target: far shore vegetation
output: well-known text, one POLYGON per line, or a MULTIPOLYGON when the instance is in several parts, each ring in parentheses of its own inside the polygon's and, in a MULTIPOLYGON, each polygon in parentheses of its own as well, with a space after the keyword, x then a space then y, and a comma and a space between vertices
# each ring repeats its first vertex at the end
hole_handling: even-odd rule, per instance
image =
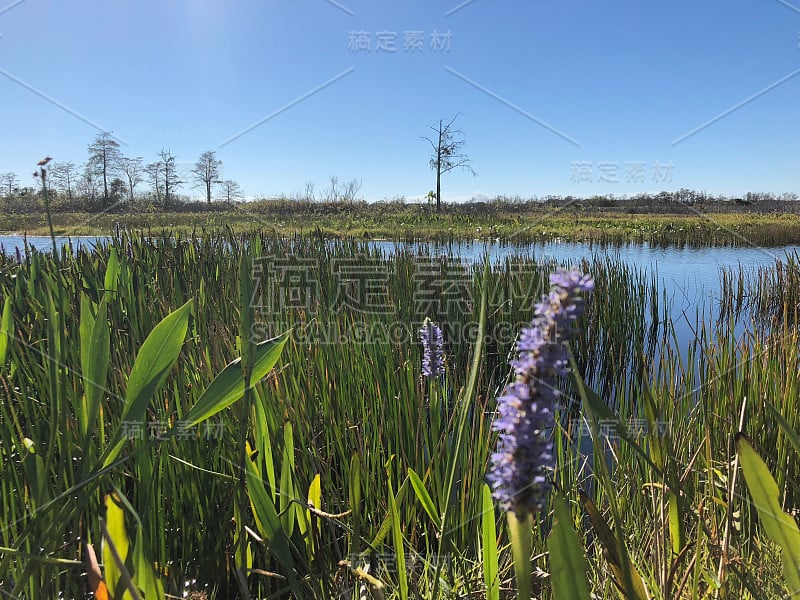
MULTIPOLYGON (((768 194, 749 194, 742 198, 710 197, 702 193, 683 190, 631 198, 597 197, 588 198, 550 197, 524 200, 499 197, 493 200, 443 204, 439 212, 432 203, 407 202, 403 199, 374 202, 352 199, 271 198, 244 202, 195 202, 178 198, 167 204, 148 197, 120 200, 104 208, 101 202, 75 198, 71 201, 58 192, 51 191, 54 233, 61 236, 108 235, 119 229, 187 233, 229 228, 236 232, 262 230, 282 237, 312 232, 327 237, 421 241, 448 241, 488 239, 519 243, 555 241, 590 241, 604 243, 644 242, 658 244, 779 246, 800 243, 800 202, 793 196, 776 197, 768 194)), ((30 191, 1 199, 0 232, 7 234, 49 235, 41 193, 30 191)))

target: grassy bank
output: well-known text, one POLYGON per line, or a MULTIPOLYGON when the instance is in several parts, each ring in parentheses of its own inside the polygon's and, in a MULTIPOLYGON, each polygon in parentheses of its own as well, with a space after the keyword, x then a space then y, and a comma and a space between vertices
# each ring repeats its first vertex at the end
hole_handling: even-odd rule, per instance
MULTIPOLYGON (((428 206, 393 204, 336 204, 266 201, 221 209, 188 212, 54 213, 54 226, 58 235, 111 234, 118 223, 133 230, 168 231, 185 233, 229 227, 238 233, 257 229, 283 236, 320 231, 323 235, 367 239, 406 239, 417 240, 496 239, 525 242, 554 240, 612 242, 645 242, 657 244, 720 245, 764 245, 775 246, 800 243, 800 216, 788 213, 730 212, 713 212, 720 207, 682 207, 660 214, 649 213, 631 214, 618 210, 577 204, 562 208, 531 204, 519 205, 471 205, 449 206, 440 214, 428 206)), ((41 212, 0 215, 0 231, 44 236, 49 233, 44 216, 41 212)))
MULTIPOLYGON (((96 547, 107 576, 115 564, 109 541, 126 540, 127 565, 137 579, 180 598, 184 590, 217 598, 233 598, 245 588, 256 598, 358 598, 361 591, 388 598, 516 597, 505 518, 483 504, 485 472, 497 436, 490 430, 496 397, 509 377, 508 357, 520 326, 528 322, 553 267, 530 256, 463 268, 455 258, 402 253, 389 257, 352 242, 323 243, 315 236, 288 239, 220 232, 201 238, 124 236, 92 253, 32 254, 21 264, 0 255, 0 292, 5 332, 0 340, 0 443, 0 589, 19 598, 78 597, 87 589, 85 541, 96 547), (258 342, 289 331, 272 369, 254 376, 254 388, 238 393, 211 383, 235 358, 246 357, 238 377, 266 363, 258 342), (425 315, 435 319, 445 330, 446 374, 439 380, 423 380, 417 329, 425 315), (185 436, 175 427, 208 405, 210 387, 222 403, 185 436), (150 352, 159 357, 174 350, 175 361, 150 360, 151 381, 137 357, 150 352), (479 324, 486 334, 482 352, 471 366, 479 324), (458 295, 445 295, 441 282, 457 283, 458 295), (144 435, 129 436, 132 416, 144 435), (486 581, 487 564, 496 566, 496 576, 486 581), (487 311, 479 310, 484 289, 487 311)), ((622 423, 654 421, 667 435, 635 434, 633 443, 608 436, 602 455, 594 456, 582 436, 577 396, 567 382, 555 440, 557 464, 554 480, 566 496, 588 561, 590 586, 598 598, 620 598, 601 525, 587 518, 585 494, 606 521, 611 497, 620 504, 623 535, 633 566, 652 598, 776 598, 785 594, 778 548, 766 537, 742 478, 735 479, 733 436, 744 413, 746 430, 777 479, 785 509, 800 504, 797 450, 764 402, 772 404, 796 432, 800 427, 797 408, 800 337, 787 312, 777 312, 772 324, 739 341, 727 325, 701 327, 689 348, 676 348, 656 284, 633 267, 604 258, 580 265, 595 276, 596 288, 573 345, 580 371, 622 423), (615 487, 602 486, 591 465, 608 460, 615 487)), ((532 564, 536 597, 552 599, 551 562, 545 541, 554 521, 549 508, 536 523, 532 564)), ((742 298, 772 280, 764 273, 740 284, 742 298)))

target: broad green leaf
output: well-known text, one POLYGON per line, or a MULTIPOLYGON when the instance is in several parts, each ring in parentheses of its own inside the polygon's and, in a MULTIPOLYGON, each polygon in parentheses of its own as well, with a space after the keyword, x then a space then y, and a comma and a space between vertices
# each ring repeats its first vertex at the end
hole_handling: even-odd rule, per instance
POLYGON ((735 437, 737 451, 744 476, 754 504, 768 537, 782 548, 782 560, 784 577, 792 598, 800 592, 800 531, 793 517, 783 511, 780 502, 780 494, 777 484, 765 464, 744 433, 739 432, 735 437))
MULTIPOLYGON (((319 517, 313 516, 310 510, 305 511, 305 523, 308 527, 306 538, 309 561, 313 561, 315 553, 315 536, 318 531, 318 524, 319 517)), ((320 510, 322 505, 321 484, 320 474, 316 474, 309 487, 307 501, 308 506, 320 510)))
POLYGON ((152 562, 146 556, 143 536, 142 532, 143 528, 140 523, 136 528, 136 539, 132 552, 134 573, 133 580, 136 586, 143 594, 145 600, 152 598, 159 599, 164 598, 164 593, 163 586, 160 580, 157 576, 152 562))
POLYGON ((6 361, 13 334, 13 321, 11 309, 12 305, 12 299, 8 296, 4 302, 2 316, 0 319, 0 369, 4 366, 6 361))
POLYGON ((500 594, 500 588, 495 509, 490 489, 488 485, 484 483, 482 491, 482 516, 481 523, 482 535, 483 573, 487 600, 499 600, 500 594))
POLYGON ((146 338, 137 355, 128 380, 125 399, 125 406, 122 419, 137 422, 142 421, 153 395, 177 360, 187 333, 189 320, 194 300, 190 300, 163 319, 146 338))
POLYGON ((192 311, 193 300, 189 300, 182 306, 165 317, 151 332, 143 343, 135 359, 128 381, 120 426, 114 436, 117 443, 104 454, 103 468, 111 464, 127 441, 123 434, 129 422, 140 423, 144 420, 147 408, 154 394, 178 359, 188 328, 189 317, 192 311))
POLYGON ((116 248, 112 248, 109 257, 104 279, 104 289, 111 292, 116 292, 118 288, 120 266, 118 254, 116 248))
POLYGON ((413 469, 409 468, 408 473, 411 485, 424 509, 433 522, 437 529, 441 529, 441 518, 437 513, 431 497, 421 479, 413 469))
MULTIPOLYGON (((110 546, 112 543, 123 565, 127 559, 129 548, 129 540, 125 529, 123 509, 116 494, 109 494, 105 496, 106 518, 106 528, 109 540, 104 539, 102 552, 105 569, 105 574, 104 578, 113 598, 120 598, 124 596, 120 593, 123 588, 119 585, 122 577, 120 566, 114 556, 110 546)), ((129 593, 125 592, 125 597, 130 597, 129 593)))
POLYGON ((685 544, 685 537, 682 520, 681 520, 679 503, 677 495, 673 492, 669 490, 668 497, 669 527, 673 554, 676 556, 680 554, 685 544))
MULTIPOLYGON (((242 368, 241 359, 236 359, 225 367, 206 389, 196 403, 185 416, 184 420, 189 426, 193 426, 209 418, 237 401, 244 396, 245 389, 244 374, 242 368)), ((289 331, 277 337, 260 343, 256 345, 253 354, 253 363, 251 373, 251 384, 265 377, 278 361, 282 349, 289 337, 289 331)))
POLYGON ((107 316, 107 301, 105 295, 99 306, 97 318, 93 318, 89 309, 90 301, 88 297, 84 296, 81 303, 81 323, 80 327, 81 343, 81 366, 84 386, 85 406, 85 414, 86 420, 83 424, 84 445, 86 446, 100 408, 105 389, 110 358, 110 332, 107 316))
POLYGON ((550 553, 553 587, 555 600, 589 600, 591 597, 587 581, 587 565, 582 546, 572 522, 572 515, 566 502, 559 494, 554 498, 555 520, 551 533, 548 539, 548 548, 550 553))

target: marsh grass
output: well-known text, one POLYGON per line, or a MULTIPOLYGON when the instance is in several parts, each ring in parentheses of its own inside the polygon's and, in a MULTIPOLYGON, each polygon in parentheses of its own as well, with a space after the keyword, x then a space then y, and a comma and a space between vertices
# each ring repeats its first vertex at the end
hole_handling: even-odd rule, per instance
MULTIPOLYGON (((484 596, 483 480, 495 440, 490 426, 497 396, 509 376, 507 361, 519 326, 528 322, 553 266, 527 254, 484 266, 402 248, 391 256, 354 241, 330 241, 319 235, 283 237, 225 231, 203 236, 124 234, 93 251, 64 247, 58 265, 50 255, 28 251, 22 263, 0 256, 2 307, 10 315, 5 360, 0 366, 0 498, 0 589, 24 598, 77 597, 86 591, 83 540, 99 547, 104 495, 116 486, 141 520, 142 547, 170 594, 180 596, 189 587, 222 599, 238 594, 237 566, 251 569, 244 583, 255 597, 356 598, 361 590, 391 598, 459 598, 484 596), (121 408, 134 358, 146 337, 164 317, 192 298, 197 302, 178 361, 148 407, 147 422, 176 424, 214 378, 250 342, 293 331, 272 374, 256 384, 249 399, 218 414, 210 436, 173 437, 138 454, 145 441, 128 441, 125 461, 88 483, 86 467, 104 453, 109 433, 121 427, 121 408), (81 324, 88 313, 100 320, 105 309, 110 331, 107 378, 91 383, 82 372, 81 324), (427 315, 445 330, 446 375, 430 382, 420 377, 421 350, 415 333, 427 315), (314 294, 274 298, 277 268, 313 280, 314 294), (450 274, 459 287, 451 302, 430 304, 430 287, 450 274), (88 385, 103 390, 95 426, 83 430, 88 385), (243 297, 240 271, 244 260, 254 263, 251 297, 243 297), (362 294, 377 278, 387 292, 372 298, 367 311, 362 294), (474 340, 482 322, 486 337, 476 362, 474 340), (252 308, 251 341, 239 329, 252 308), (245 479, 248 502, 242 507, 236 491, 245 479), (106 278, 112 261, 118 261, 118 275, 106 278), (271 501, 276 514, 264 516, 271 501), (36 455, 21 441, 32 441, 36 455)), ((798 431, 798 336, 785 310, 769 326, 737 339, 729 322, 701 326, 689 348, 677 347, 657 280, 629 265, 599 256, 580 266, 595 277, 597 288, 573 345, 579 371, 615 419, 663 422, 668 437, 638 432, 628 442, 613 436, 603 440, 602 457, 594 453, 576 426, 582 414, 577 390, 565 383, 563 408, 555 438, 559 458, 555 479, 567 498, 589 559, 591 588, 599 598, 618 597, 601 534, 586 518, 578 492, 583 491, 608 521, 609 494, 615 495, 630 562, 654 598, 774 598, 783 593, 778 552, 763 536, 741 482, 730 492, 735 436, 744 402, 746 430, 777 478, 786 509, 799 507, 798 456, 763 403, 766 399, 798 431), (599 484, 592 466, 607 460, 614 489, 599 484)), ((533 534, 534 596, 551 598, 545 540, 553 522, 545 514, 533 534)), ((499 597, 514 598, 510 550, 504 520, 495 514, 499 597)), ((765 270, 759 281, 797 282, 765 270)), ((135 531, 135 518, 126 512, 129 531, 135 531)))

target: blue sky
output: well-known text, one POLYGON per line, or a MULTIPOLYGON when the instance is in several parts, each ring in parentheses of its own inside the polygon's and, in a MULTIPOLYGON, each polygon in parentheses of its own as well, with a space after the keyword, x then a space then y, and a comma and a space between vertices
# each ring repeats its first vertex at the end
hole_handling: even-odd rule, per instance
MULTIPOLYGON (((215 150, 224 163, 224 176, 239 182, 248 198, 301 192, 308 180, 321 192, 331 177, 362 180, 361 195, 370 200, 420 197, 434 187, 427 144, 422 138, 436 120, 457 117, 476 175, 455 171, 443 179, 443 198, 460 201, 474 196, 633 194, 686 187, 731 195, 757 191, 800 192, 800 0, 633 2, 545 1, 435 0, 282 0, 278 1, 134 0, 59 2, 0 0, 0 163, 0 171, 15 171, 26 186, 37 160, 45 155, 81 163, 97 130, 110 130, 124 142, 123 153, 153 161, 161 148, 169 148, 187 168, 203 150, 215 150), (261 120, 261 124, 233 140, 234 136, 261 120)), ((181 191, 201 195, 187 184, 181 191)))

